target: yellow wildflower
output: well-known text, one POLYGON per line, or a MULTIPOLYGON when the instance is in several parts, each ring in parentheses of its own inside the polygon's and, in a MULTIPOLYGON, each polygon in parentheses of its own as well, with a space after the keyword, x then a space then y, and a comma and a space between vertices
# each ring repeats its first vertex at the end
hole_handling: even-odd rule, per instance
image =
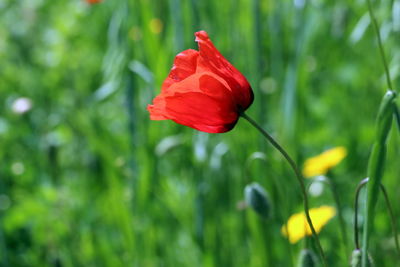
POLYGON ((304 164, 303 172, 303 176, 307 178, 312 177, 318 175, 323 175, 327 173, 331 168, 339 164, 347 155, 347 151, 345 147, 335 147, 324 152, 314 157, 307 159, 304 164))
MULTIPOLYGON (((290 243, 294 244, 307 235, 312 235, 312 232, 307 222, 306 215, 302 212, 298 213, 292 215, 289 219, 286 225, 282 226, 281 230, 282 234, 289 238, 290 243)), ((336 212, 335 208, 330 206, 322 206, 318 208, 313 208, 309 210, 310 216, 314 227, 316 232, 319 233, 324 225, 326 225, 331 218, 335 216, 336 212)))

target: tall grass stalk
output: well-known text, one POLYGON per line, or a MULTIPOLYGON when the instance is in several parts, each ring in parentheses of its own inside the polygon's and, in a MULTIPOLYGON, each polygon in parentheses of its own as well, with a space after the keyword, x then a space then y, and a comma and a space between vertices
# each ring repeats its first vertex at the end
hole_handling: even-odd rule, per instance
POLYGON ((341 233, 342 239, 345 258, 346 259, 347 258, 348 244, 348 240, 347 235, 346 226, 342 210, 342 206, 340 201, 340 197, 337 186, 333 179, 332 174, 329 174, 330 179, 325 178, 321 179, 323 182, 327 184, 332 194, 332 197, 335 203, 337 210, 338 217, 339 221, 339 225, 341 233))
POLYGON ((367 188, 367 205, 365 211, 365 217, 363 237, 362 256, 362 267, 366 267, 367 265, 368 244, 372 227, 374 215, 374 211, 377 200, 378 199, 379 187, 381 183, 384 171, 384 166, 386 155, 386 140, 391 128, 394 110, 393 110, 396 93, 392 91, 388 91, 383 98, 378 114, 377 123, 376 127, 377 127, 375 140, 369 160, 368 169, 369 182, 367 188))
POLYGON ((370 17, 375 31, 381 58, 385 71, 387 86, 389 88, 382 101, 378 115, 376 140, 373 146, 368 165, 368 175, 371 182, 368 183, 367 190, 367 205, 365 211, 365 217, 363 239, 362 262, 362 267, 366 267, 368 259, 368 244, 370 237, 374 215, 374 211, 379 191, 379 187, 383 175, 386 152, 386 139, 391 127, 392 118, 395 111, 395 106, 394 101, 396 94, 391 82, 390 73, 382 43, 379 27, 372 7, 371 0, 367 0, 367 3, 370 17))

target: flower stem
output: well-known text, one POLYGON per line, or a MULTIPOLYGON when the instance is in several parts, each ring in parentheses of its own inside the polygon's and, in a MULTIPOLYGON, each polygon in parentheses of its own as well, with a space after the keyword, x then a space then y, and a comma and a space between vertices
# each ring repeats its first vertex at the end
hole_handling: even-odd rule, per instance
POLYGON ((320 180, 328 185, 331 191, 333 199, 336 205, 341 233, 342 237, 344 251, 345 259, 347 258, 348 244, 348 240, 347 235, 346 226, 342 210, 342 206, 340 201, 340 197, 338 192, 336 183, 334 182, 334 178, 332 173, 327 173, 330 178, 324 177, 320 180))
POLYGON ((295 174, 300 186, 303 197, 305 215, 309 226, 311 230, 317 245, 319 252, 320 256, 324 266, 327 266, 325 255, 320 242, 317 234, 312 222, 309 212, 309 207, 307 194, 306 189, 302 175, 297 165, 294 161, 289 155, 276 140, 251 118, 244 113, 241 113, 241 116, 245 119, 263 135, 267 139, 269 143, 277 149, 287 161, 291 167, 295 174))

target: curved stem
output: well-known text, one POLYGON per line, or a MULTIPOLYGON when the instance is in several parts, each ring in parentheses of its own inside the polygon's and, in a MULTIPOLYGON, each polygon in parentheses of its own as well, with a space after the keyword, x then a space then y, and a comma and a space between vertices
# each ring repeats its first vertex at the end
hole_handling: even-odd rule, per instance
POLYGON ((368 182, 369 178, 365 178, 359 183, 356 189, 356 192, 354 204, 354 224, 353 228, 354 232, 354 240, 356 249, 360 249, 359 237, 358 232, 358 201, 360 192, 363 186, 368 182))
POLYGON ((306 189, 301 172, 294 161, 285 150, 281 147, 277 141, 262 128, 251 118, 244 113, 241 113, 241 116, 245 119, 263 135, 270 143, 273 146, 278 150, 287 161, 291 167, 295 174, 300 186, 303 197, 305 214, 308 224, 315 239, 319 252, 321 258, 324 266, 327 266, 325 255, 323 251, 322 247, 315 229, 312 222, 309 212, 309 207, 307 194, 306 189))
MULTIPOLYGON (((388 195, 387 191, 383 184, 380 184, 380 188, 384 196, 384 197, 388 211, 388 214, 390 218, 391 222, 392 230, 394 237, 397 252, 400 257, 400 247, 399 243, 397 230, 396 226, 396 222, 391 204, 388 195)), ((367 183, 369 179, 370 178, 365 178, 357 186, 355 199, 354 206, 355 213, 354 214, 354 237, 355 245, 356 249, 360 249, 359 239, 358 234, 358 204, 359 194, 361 190, 367 183)))
POLYGON ((400 257, 400 248, 399 243, 397 230, 396 226, 396 222, 391 204, 390 203, 387 191, 385 187, 381 183, 381 190, 384 196, 386 204, 388 209, 388 213, 391 221, 392 229, 394 237, 396 248, 398 254, 400 257))

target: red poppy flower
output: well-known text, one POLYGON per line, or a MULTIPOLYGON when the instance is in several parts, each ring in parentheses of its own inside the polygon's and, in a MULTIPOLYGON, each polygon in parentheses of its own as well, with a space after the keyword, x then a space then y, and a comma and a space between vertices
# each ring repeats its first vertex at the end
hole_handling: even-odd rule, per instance
POLYGON ((199 51, 191 49, 186 50, 178 54, 175 58, 173 66, 168 76, 162 85, 161 94, 154 98, 153 105, 147 105, 151 120, 163 120, 170 119, 177 123, 191 127, 200 131, 211 133, 221 133, 226 132, 232 129, 238 120, 240 112, 244 111, 250 106, 253 101, 253 93, 251 87, 245 77, 232 65, 227 61, 215 47, 204 30, 195 33, 196 39, 199 47, 199 51))
POLYGON ((92 4, 100 3, 102 0, 85 0, 87 3, 92 4))

